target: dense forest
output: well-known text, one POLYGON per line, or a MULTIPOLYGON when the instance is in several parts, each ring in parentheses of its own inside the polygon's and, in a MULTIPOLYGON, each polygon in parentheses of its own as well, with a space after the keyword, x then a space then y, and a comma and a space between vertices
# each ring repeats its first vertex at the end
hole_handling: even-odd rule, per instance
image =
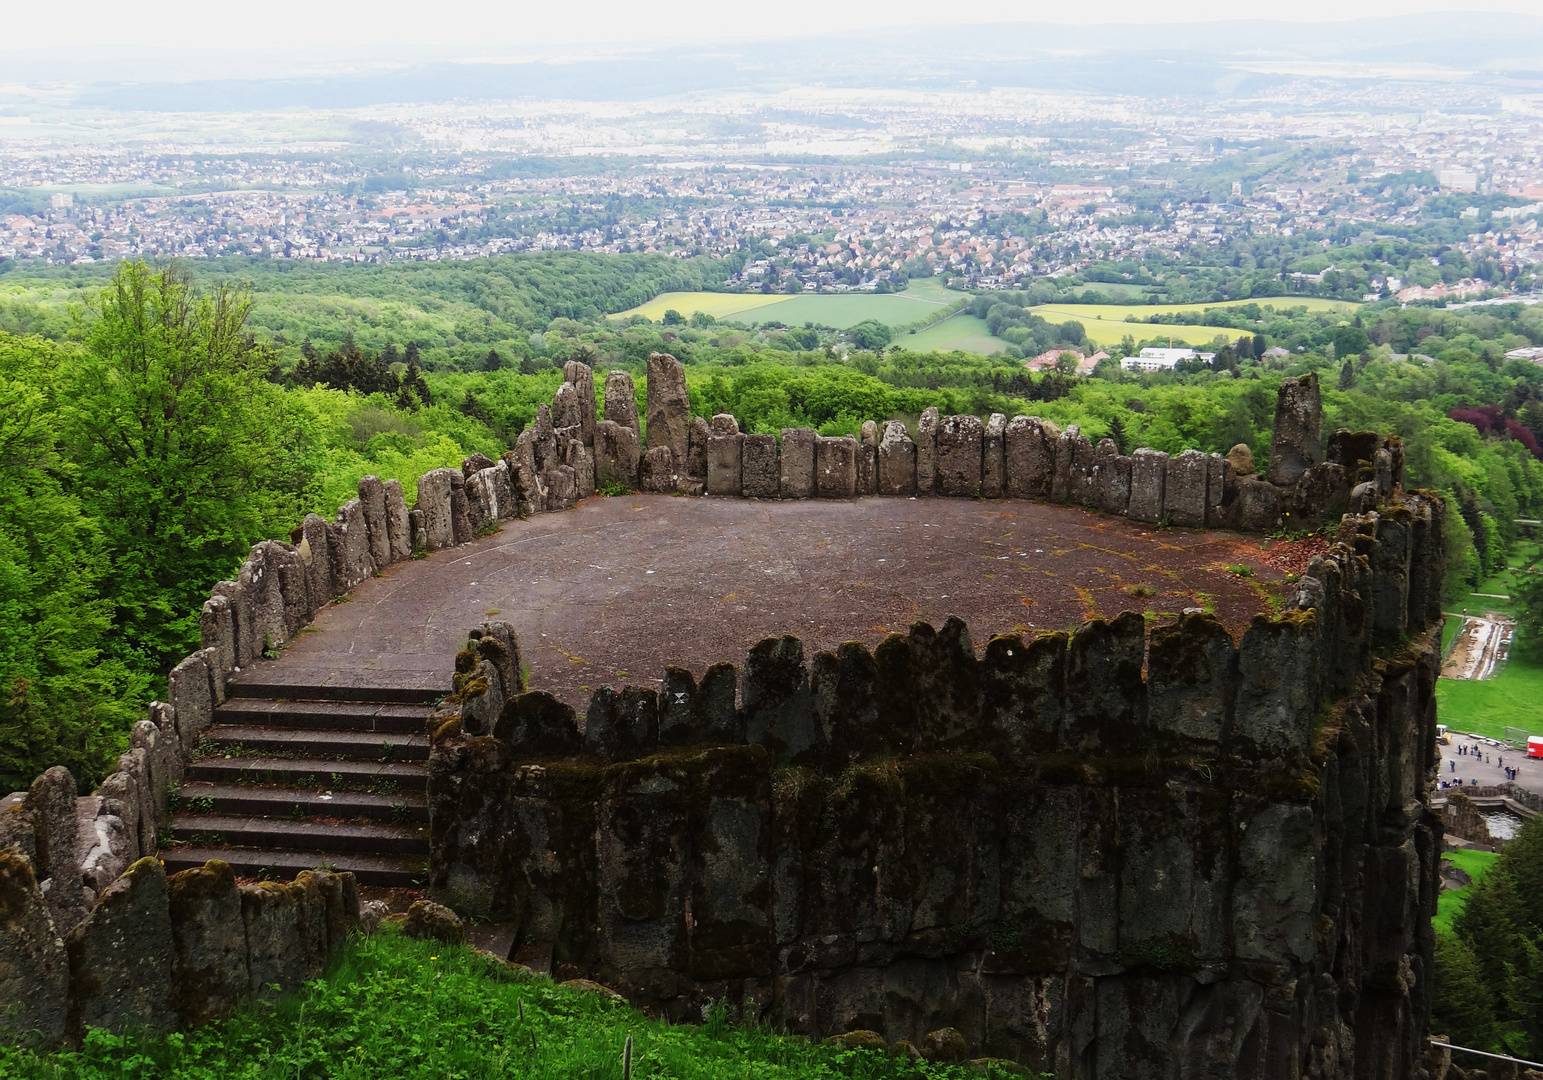
MULTIPOLYGON (((913 418, 931 404, 948 413, 1036 413, 1132 448, 1227 450, 1240 441, 1265 454, 1279 380, 1310 370, 1322 374, 1327 427, 1377 428, 1406 436, 1409 483, 1442 491, 1451 499, 1448 590, 1455 598, 1504 565, 1516 541, 1516 519, 1543 517, 1543 369, 1504 352, 1543 340, 1543 311, 1515 306, 1457 311, 1375 305, 1354 314, 1261 311, 1210 364, 1139 376, 1106 361, 1091 378, 1029 373, 1014 356, 913 352, 828 328, 606 320, 602 315, 667 287, 698 287, 709 271, 679 259, 543 256, 507 262, 392 268, 301 268, 253 276, 249 288, 229 269, 195 279, 184 268, 126 264, 113 275, 68 273, 8 295, 0 341, 0 749, 0 789, 22 783, 46 764, 65 763, 87 784, 101 777, 169 666, 197 642, 196 610, 213 582, 231 575, 253 541, 286 535, 307 510, 330 516, 365 473, 402 479, 410 500, 417 476, 476 451, 497 455, 552 397, 566 359, 633 371, 639 382, 649 352, 668 351, 685 361, 696 411, 735 413, 745 431, 808 425, 827 433, 854 433, 864 419, 913 418)), ((1033 326, 1049 347, 1075 344, 1075 324, 1033 326)))

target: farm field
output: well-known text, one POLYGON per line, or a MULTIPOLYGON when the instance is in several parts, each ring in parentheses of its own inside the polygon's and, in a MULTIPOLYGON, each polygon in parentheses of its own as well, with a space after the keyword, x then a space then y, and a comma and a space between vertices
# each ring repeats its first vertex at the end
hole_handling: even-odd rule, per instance
POLYGON ((1356 304, 1319 298, 1270 298, 1268 299, 1170 305, 1118 304, 1056 304, 1036 306, 1028 310, 1053 323, 1074 320, 1082 324, 1091 342, 1102 347, 1118 344, 1127 333, 1137 341, 1171 337, 1174 345, 1206 345, 1219 335, 1235 339, 1241 332, 1228 327, 1171 325, 1146 323, 1146 319, 1154 314, 1199 313, 1207 309, 1234 307, 1252 303, 1279 311, 1294 307, 1304 307, 1311 312, 1332 311, 1353 312, 1356 304))
POLYGON ((618 319, 640 314, 653 321, 660 321, 667 310, 673 310, 688 318, 697 311, 718 319, 746 322, 779 321, 790 326, 800 326, 807 322, 844 329, 870 319, 892 326, 904 326, 928 317, 942 308, 964 298, 964 294, 949 291, 929 279, 916 282, 901 293, 800 294, 796 295, 695 292, 664 293, 646 303, 611 316, 618 319))
POLYGON ((984 355, 991 355, 1004 351, 1007 344, 1004 340, 991 336, 985 320, 961 312, 916 332, 898 337, 894 344, 911 351, 951 351, 956 350, 984 355))
POLYGON ((1041 306, 1061 312, 1106 320, 1124 321, 1128 316, 1144 322, 1150 315, 1177 313, 1197 314, 1209 309, 1233 308, 1254 304, 1265 310, 1283 311, 1293 308, 1304 308, 1310 312, 1337 311, 1352 312, 1358 305, 1349 302, 1313 297, 1274 297, 1206 303, 1172 304, 1053 304, 1041 306))
POLYGON ((1105 308, 1101 305, 1036 306, 1027 310, 1053 323, 1072 321, 1081 323, 1089 341, 1100 347, 1116 346, 1126 334, 1138 341, 1170 337, 1175 346, 1185 345, 1194 346, 1210 344, 1219 334, 1231 338, 1238 336, 1240 331, 1222 327, 1179 325, 1160 325, 1124 322, 1123 318, 1097 317, 1096 312, 1105 308))

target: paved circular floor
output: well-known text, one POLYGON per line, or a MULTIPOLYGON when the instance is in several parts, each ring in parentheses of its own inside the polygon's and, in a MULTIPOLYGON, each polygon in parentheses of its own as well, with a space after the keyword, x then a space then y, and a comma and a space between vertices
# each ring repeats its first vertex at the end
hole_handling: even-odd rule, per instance
POLYGON ((956 614, 967 620, 978 648, 995 632, 1071 628, 1092 617, 1146 609, 1167 620, 1189 607, 1211 607, 1236 636, 1254 614, 1266 611, 1283 574, 1260 558, 1260 537, 1151 527, 1074 508, 1010 500, 880 499, 787 502, 637 495, 591 499, 569 511, 506 522, 501 531, 468 545, 395 566, 359 587, 347 603, 330 605, 276 660, 260 662, 246 678, 289 685, 410 685, 448 688, 455 653, 469 628, 492 616, 516 626, 533 688, 547 689, 582 710, 594 686, 657 682, 669 662, 701 671, 718 660, 742 663, 750 645, 767 636, 790 633, 803 637, 808 654, 855 638, 873 646, 887 632, 956 614), (1241 564, 1253 568, 1248 577, 1227 569, 1241 564))

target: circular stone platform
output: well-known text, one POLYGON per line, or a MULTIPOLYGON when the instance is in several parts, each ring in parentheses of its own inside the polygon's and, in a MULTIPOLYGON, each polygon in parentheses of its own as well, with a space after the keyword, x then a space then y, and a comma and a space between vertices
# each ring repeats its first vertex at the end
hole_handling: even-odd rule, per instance
POLYGON ((358 587, 348 602, 329 605, 275 661, 259 661, 237 680, 271 686, 416 686, 449 689, 455 653, 470 628, 492 616, 516 626, 533 688, 546 689, 583 711, 594 686, 654 685, 668 663, 690 667, 699 676, 714 661, 742 663, 749 648, 764 637, 788 633, 802 637, 807 654, 857 638, 872 648, 888 631, 904 631, 917 619, 939 625, 949 613, 966 619, 979 649, 996 632, 1073 628, 1089 618, 1147 609, 1163 622, 1194 606, 1208 608, 1237 636, 1282 584, 1283 574, 1261 558, 1261 539, 1238 534, 1164 529, 1068 507, 1010 500, 896 499, 769 501, 636 495, 591 499, 569 511, 506 522, 499 533, 421 560, 400 563, 358 587), (1254 572, 1244 577, 1227 568, 1242 564, 1254 572))

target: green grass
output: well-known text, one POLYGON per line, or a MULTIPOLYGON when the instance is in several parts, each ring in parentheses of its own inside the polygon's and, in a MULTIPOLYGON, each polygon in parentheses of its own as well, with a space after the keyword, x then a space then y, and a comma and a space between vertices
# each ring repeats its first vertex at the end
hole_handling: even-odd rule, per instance
POLYGON ((907 350, 922 352, 939 351, 961 351, 983 355, 990 355, 1004 351, 1008 343, 991 335, 985 321, 974 316, 960 313, 950 317, 914 333, 900 336, 893 343, 907 350))
POLYGON ((119 1038, 94 1030, 79 1051, 45 1055, 0 1044, 0 1075, 12 1080, 245 1080, 292 1078, 307 1080, 473 1080, 526 1077, 619 1080, 624 1043, 633 1038, 633 1077, 689 1080, 751 1077, 766 1080, 956 1078, 989 1075, 972 1067, 922 1064, 870 1051, 830 1047, 756 1027, 734 1027, 720 1012, 708 1026, 676 1025, 647 1019, 636 1009, 603 996, 559 987, 546 978, 518 979, 509 967, 464 948, 408 939, 391 929, 351 944, 328 974, 276 1006, 252 1005, 220 1025, 156 1038, 119 1038))
MULTIPOLYGON (((1478 851, 1470 849, 1458 849, 1442 853, 1442 858, 1452 863, 1467 874, 1474 881, 1481 879, 1499 857, 1498 853, 1478 851)), ((1452 890, 1442 890, 1438 897, 1438 910, 1432 924, 1438 931, 1451 933, 1453 921, 1461 909, 1465 899, 1466 888, 1452 890)))
POLYGON ((1514 652, 1495 678, 1481 681, 1439 678, 1436 689, 1440 721, 1454 731, 1471 732, 1498 739, 1504 737, 1504 727, 1511 726, 1535 730, 1539 727, 1538 703, 1543 700, 1543 664, 1514 652))
POLYGON ((1445 656, 1453 641, 1465 621, 1461 616, 1449 615, 1444 618, 1441 645, 1442 655, 1445 656))
POLYGON ((892 326, 905 326, 933 315, 941 308, 965 298, 963 293, 949 292, 930 278, 912 283, 904 292, 885 294, 869 293, 776 295, 697 292, 666 292, 650 301, 611 317, 620 319, 639 314, 659 322, 667 310, 674 310, 689 318, 696 311, 724 320, 751 323, 774 321, 797 327, 807 322, 844 329, 870 319, 892 326))

